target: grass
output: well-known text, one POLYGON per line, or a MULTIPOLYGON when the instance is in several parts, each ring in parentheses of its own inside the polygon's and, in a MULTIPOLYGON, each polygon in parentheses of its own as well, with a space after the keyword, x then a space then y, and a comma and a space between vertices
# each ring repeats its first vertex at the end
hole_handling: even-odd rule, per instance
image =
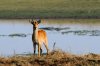
POLYGON ((10 0, 8 1, 4 0, 0 0, 0 18, 32 18, 34 16, 36 18, 100 18, 100 1, 98 0, 10 0))
POLYGON ((44 55, 42 55, 39 59, 38 57, 33 55, 32 57, 32 55, 26 56, 16 56, 4 58, 5 57, 0 57, 0 66, 99 66, 100 64, 100 55, 98 54, 88 53, 90 54, 84 55, 79 55, 81 56, 70 54, 71 53, 66 53, 62 51, 57 50, 55 51, 50 52, 48 56, 44 55))

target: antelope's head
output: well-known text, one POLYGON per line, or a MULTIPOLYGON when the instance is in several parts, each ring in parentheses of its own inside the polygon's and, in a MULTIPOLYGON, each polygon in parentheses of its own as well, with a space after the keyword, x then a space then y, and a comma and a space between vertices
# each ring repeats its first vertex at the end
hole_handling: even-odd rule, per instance
POLYGON ((33 20, 32 18, 31 22, 29 19, 29 21, 33 26, 34 29, 38 28, 38 24, 42 22, 41 21, 40 19, 38 20, 33 20))

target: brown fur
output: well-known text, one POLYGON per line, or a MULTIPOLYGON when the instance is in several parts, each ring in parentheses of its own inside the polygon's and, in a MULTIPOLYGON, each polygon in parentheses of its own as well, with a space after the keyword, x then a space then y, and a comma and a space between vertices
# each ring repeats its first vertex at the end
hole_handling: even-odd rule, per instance
POLYGON ((36 50, 36 45, 38 45, 38 55, 39 57, 41 53, 42 55, 42 47, 41 47, 43 43, 45 45, 47 52, 48 55, 48 41, 46 33, 44 30, 38 30, 38 26, 39 22, 37 21, 31 21, 31 24, 33 24, 33 31, 32 38, 34 50, 34 55, 36 50))

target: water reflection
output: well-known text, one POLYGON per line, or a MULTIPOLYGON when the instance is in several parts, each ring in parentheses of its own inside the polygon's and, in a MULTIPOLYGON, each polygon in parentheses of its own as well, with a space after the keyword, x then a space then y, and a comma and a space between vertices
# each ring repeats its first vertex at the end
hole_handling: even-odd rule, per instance
POLYGON ((7 35, 0 35, 0 37, 8 37, 6 36, 11 37, 27 37, 27 34, 11 34, 7 35))
POLYGON ((73 33, 74 35, 85 36, 83 35, 92 36, 100 36, 100 30, 78 30, 74 31, 66 31, 61 33, 64 34, 68 34, 73 33))
POLYGON ((56 27, 46 27, 42 28, 39 29, 41 29, 53 31, 58 31, 70 29, 69 27, 60 27, 62 28, 56 27))
MULTIPOLYGON (((100 36, 100 30, 79 30, 73 31, 69 30, 65 31, 61 31, 63 30, 70 29, 68 27, 66 28, 58 28, 50 27, 47 27, 43 28, 39 28, 42 29, 50 31, 60 31, 62 35, 63 34, 68 34, 66 35, 71 34, 72 34, 80 36, 86 36, 84 35, 89 36, 100 36)), ((0 37, 8 37, 6 36, 11 37, 27 37, 29 35, 33 35, 31 34, 26 34, 22 33, 24 34, 20 33, 16 33, 16 34, 2 35, 0 35, 0 37)))

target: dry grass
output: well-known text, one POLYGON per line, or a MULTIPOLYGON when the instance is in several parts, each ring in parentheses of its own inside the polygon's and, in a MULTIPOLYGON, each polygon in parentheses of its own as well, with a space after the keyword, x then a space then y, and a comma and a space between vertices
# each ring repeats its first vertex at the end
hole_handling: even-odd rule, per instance
POLYGON ((0 57, 0 66, 99 66, 100 64, 100 55, 91 53, 83 56, 74 55, 69 53, 66 53, 62 51, 52 51, 48 56, 44 55, 43 55, 39 58, 36 56, 31 56, 33 55, 29 56, 18 56, 8 57, 6 58, 0 57))

